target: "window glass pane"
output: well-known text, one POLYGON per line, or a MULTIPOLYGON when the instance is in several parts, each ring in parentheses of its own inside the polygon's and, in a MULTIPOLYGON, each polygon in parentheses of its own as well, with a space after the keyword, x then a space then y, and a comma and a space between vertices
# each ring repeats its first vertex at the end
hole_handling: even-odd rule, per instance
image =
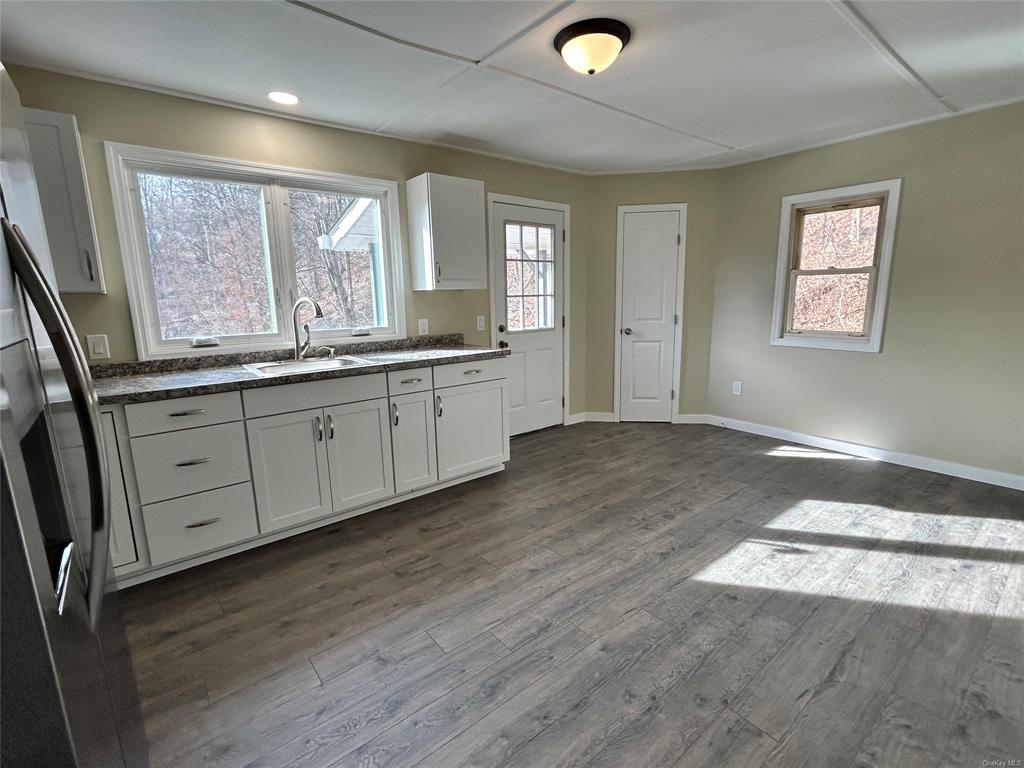
POLYGON ((153 280, 161 340, 193 338, 197 336, 224 336, 273 333, 277 332, 262 186, 138 171, 137 178, 153 280))
POLYGON ((506 291, 508 295, 521 295, 523 292, 522 288, 521 265, 520 261, 506 261, 506 291))
POLYGON ((836 268, 853 268, 870 266, 873 262, 880 209, 879 204, 848 209, 808 214, 803 217, 799 268, 805 270, 836 268))
POLYGON ((796 275, 792 329, 799 331, 826 331, 852 333, 864 333, 865 326, 869 278, 867 273, 832 275, 796 275))
POLYGON ((288 195, 298 294, 314 298, 323 308, 324 319, 315 321, 314 330, 328 330, 387 326, 388 322, 385 295, 385 271, 383 262, 380 205, 378 199, 328 192, 289 189, 288 195))
POLYGON ((530 330, 538 328, 538 299, 535 297, 523 297, 523 330, 530 330))
POLYGON ((522 245, 524 258, 537 259, 537 228, 532 226, 522 226, 522 233, 523 241, 522 245))
POLYGON ((505 228, 506 258, 521 258, 520 247, 521 243, 520 232, 520 226, 515 224, 506 224, 505 228))
POLYGON ((550 228, 540 228, 538 234, 538 258, 542 260, 553 260, 554 256, 552 245, 553 230, 550 228))
POLYGON ((554 296, 541 296, 538 300, 538 317, 539 327, 544 328, 554 328, 554 296))
POLYGON ((526 295, 535 295, 538 293, 537 274, 537 262, 523 262, 523 289, 522 293, 526 295))
POLYGON ((537 294, 555 295, 554 276, 554 264, 550 262, 540 262, 535 265, 537 272, 537 294))
POLYGON ((507 297, 507 329, 510 331, 518 331, 523 330, 523 312, 522 297, 507 297))

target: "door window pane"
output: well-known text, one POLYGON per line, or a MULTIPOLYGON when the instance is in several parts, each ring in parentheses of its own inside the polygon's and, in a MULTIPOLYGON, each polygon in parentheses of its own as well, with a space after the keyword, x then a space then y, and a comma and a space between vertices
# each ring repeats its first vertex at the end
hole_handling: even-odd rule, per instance
POLYGON ((277 331, 277 320, 274 308, 263 187, 259 185, 194 178, 139 171, 137 176, 161 340, 273 333, 277 331))
POLYGON ((796 275, 793 311, 792 329, 798 331, 821 331, 855 333, 864 333, 868 297, 869 275, 865 273, 831 275, 796 275))
POLYGON ((554 270, 554 228, 537 225, 506 223, 505 228, 506 277, 506 312, 507 328, 509 332, 552 329, 554 324, 555 277, 554 270))
POLYGON ((330 330, 385 326, 388 322, 385 301, 380 205, 378 199, 327 192, 291 189, 287 192, 298 293, 315 299, 323 308, 324 318, 315 322, 316 330, 330 330))
POLYGON ((801 233, 799 269, 806 270, 855 268, 871 266, 874 261, 880 209, 880 204, 867 206, 804 214, 801 233))

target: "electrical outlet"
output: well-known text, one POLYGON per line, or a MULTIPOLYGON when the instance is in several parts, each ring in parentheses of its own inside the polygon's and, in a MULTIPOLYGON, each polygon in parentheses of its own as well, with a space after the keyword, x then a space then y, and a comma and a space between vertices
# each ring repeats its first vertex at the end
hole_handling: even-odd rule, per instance
POLYGON ((86 343, 88 350, 90 359, 106 359, 110 358, 108 339, 107 335, 103 334, 97 335, 86 335, 86 343))
POLYGON ((482 315, 476 316, 476 331, 484 331, 486 326, 486 316, 482 315))
POLYGON ((731 391, 733 396, 741 396, 742 392, 742 381, 733 381, 731 391))
POLYGON ((429 326, 428 319, 424 318, 420 318, 417 322, 418 322, 418 334, 421 336, 428 335, 429 331, 429 326))

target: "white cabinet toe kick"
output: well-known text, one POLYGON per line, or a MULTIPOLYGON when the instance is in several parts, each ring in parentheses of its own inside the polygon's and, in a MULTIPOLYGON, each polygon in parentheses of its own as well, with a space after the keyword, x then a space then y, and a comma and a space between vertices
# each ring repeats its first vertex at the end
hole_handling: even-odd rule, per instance
POLYGON ((114 568, 119 588, 136 584, 503 470, 509 458, 508 408, 505 358, 481 361, 173 399, 158 402, 102 407, 111 481, 114 568))

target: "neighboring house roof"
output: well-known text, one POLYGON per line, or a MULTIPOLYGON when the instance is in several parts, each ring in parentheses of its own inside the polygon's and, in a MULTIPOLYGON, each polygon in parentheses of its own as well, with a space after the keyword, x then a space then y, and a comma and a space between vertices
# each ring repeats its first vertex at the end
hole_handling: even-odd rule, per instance
POLYGON ((357 198, 331 230, 317 238, 318 247, 324 250, 341 251, 354 251, 367 250, 371 243, 378 242, 380 233, 379 206, 373 205, 375 198, 357 198))

